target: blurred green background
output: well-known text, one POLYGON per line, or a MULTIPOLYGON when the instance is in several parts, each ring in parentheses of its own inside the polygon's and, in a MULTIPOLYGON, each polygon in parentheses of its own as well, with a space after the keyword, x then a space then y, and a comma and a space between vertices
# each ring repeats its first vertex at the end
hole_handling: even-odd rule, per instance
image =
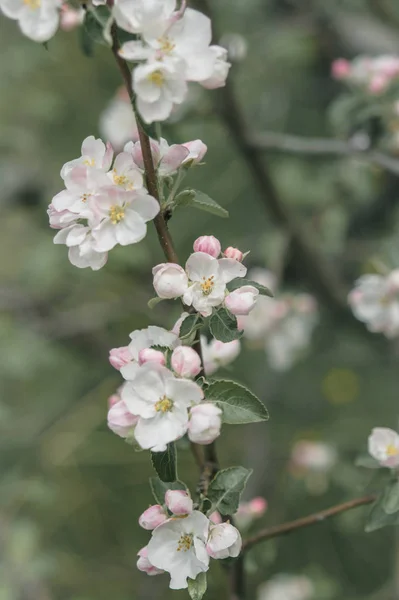
MULTIPOLYGON (((23 37, 13 21, 0 17, 0 179, 1 183, 0 258, 1 435, 0 526, 0 600, 138 600, 187 597, 186 591, 169 593, 166 578, 150 578, 135 570, 136 552, 147 543, 148 535, 137 526, 138 515, 152 502, 147 478, 152 474, 148 452, 138 453, 106 429, 106 400, 122 380, 107 362, 108 349, 127 344, 130 331, 153 324, 171 327, 180 310, 167 302, 150 311, 146 301, 153 296, 151 267, 163 260, 153 226, 141 244, 111 251, 109 262, 101 271, 79 270, 69 264, 65 246, 54 246, 46 214, 47 205, 63 185, 58 173, 64 162, 78 156, 82 139, 98 132, 99 119, 121 82, 108 48, 97 46, 93 59, 81 55, 78 32, 59 32, 46 48, 23 37)), ((190 173, 189 184, 209 194, 230 211, 229 221, 184 209, 169 224, 181 261, 186 259, 197 235, 214 234, 226 245, 252 250, 246 264, 280 270, 283 289, 311 292, 318 298, 321 316, 308 352, 287 372, 277 374, 268 367, 264 352, 245 349, 229 373, 256 391, 272 415, 268 423, 238 428, 226 426, 218 445, 222 466, 241 464, 255 468, 245 496, 265 495, 270 507, 260 523, 271 526, 379 488, 375 473, 353 466, 356 455, 365 451, 367 436, 374 425, 397 428, 398 344, 368 333, 339 302, 331 301, 321 288, 311 263, 298 254, 286 226, 274 220, 267 189, 262 191, 251 173, 245 148, 238 148, 225 117, 230 109, 221 93, 195 90, 194 100, 179 120, 164 127, 164 134, 171 143, 201 138, 209 147, 205 166, 190 173), (322 440, 336 448, 338 459, 322 486, 311 486, 307 476, 294 477, 289 466, 292 447, 298 439, 322 440)), ((278 131, 307 136, 333 137, 328 108, 344 89, 330 78, 330 63, 337 57, 399 52, 399 12, 396 0, 209 0, 218 33, 242 35, 247 45, 247 56, 233 64, 230 85, 251 132, 278 131)), ((346 291, 376 257, 397 268, 399 177, 350 157, 313 156, 268 152, 261 155, 281 200, 322 259, 337 272, 346 291)), ((257 585, 279 572, 305 574, 313 579, 317 599, 399 599, 399 544, 392 529, 364 534, 365 509, 360 509, 256 548, 249 556, 249 599, 255 598, 257 585)), ((215 563, 210 572, 208 600, 227 598, 223 568, 215 563)), ((195 489, 197 473, 189 450, 181 448, 180 476, 195 489)))

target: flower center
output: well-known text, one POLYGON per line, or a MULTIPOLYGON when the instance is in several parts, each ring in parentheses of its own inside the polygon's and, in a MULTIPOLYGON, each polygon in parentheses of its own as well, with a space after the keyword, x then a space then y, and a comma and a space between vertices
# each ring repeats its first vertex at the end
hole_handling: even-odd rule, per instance
POLYGON ((211 293, 214 286, 214 276, 210 276, 209 278, 205 278, 205 277, 202 278, 201 287, 203 294, 203 295, 207 296, 211 293))
MULTIPOLYGON (((89 159, 86 159, 83 161, 84 165, 91 167, 94 167, 95 165, 95 159, 93 158, 89 159)), ((30 1, 32 2, 35 1, 39 1, 40 3, 40 0, 29 0, 30 1)), ((27 2, 28 0, 23 0, 26 2, 27 2)))
POLYGON ((30 8, 30 9, 35 10, 41 7, 41 0, 23 0, 24 4, 30 8))
POLYGON ((391 457, 393 456, 397 456, 399 453, 399 449, 392 444, 389 444, 386 449, 386 454, 391 457))
POLYGON ((164 83, 165 77, 164 79, 164 75, 161 70, 156 70, 151 73, 147 77, 150 82, 159 87, 161 87, 164 83))
POLYGON ((109 214, 111 222, 115 225, 125 218, 125 212, 124 208, 118 205, 112 205, 109 210, 109 214))
POLYGON ((161 412, 163 413, 171 411, 173 407, 173 401, 168 398, 165 396, 159 400, 155 405, 155 409, 157 412, 161 412))
POLYGON ((184 551, 182 552, 187 552, 192 547, 193 543, 193 535, 191 534, 182 534, 179 539, 178 542, 177 548, 177 552, 184 551))
POLYGON ((116 171, 114 169, 113 171, 113 180, 115 184, 116 185, 121 186, 125 186, 127 190, 133 190, 134 186, 133 185, 130 181, 127 176, 123 175, 118 175, 116 171))
POLYGON ((169 54, 174 50, 175 46, 176 45, 172 42, 166 37, 162 37, 157 40, 159 42, 160 46, 160 51, 165 54, 169 54))
POLYGON ((91 196, 93 194, 89 193, 85 193, 81 195, 81 201, 84 203, 86 203, 91 196))

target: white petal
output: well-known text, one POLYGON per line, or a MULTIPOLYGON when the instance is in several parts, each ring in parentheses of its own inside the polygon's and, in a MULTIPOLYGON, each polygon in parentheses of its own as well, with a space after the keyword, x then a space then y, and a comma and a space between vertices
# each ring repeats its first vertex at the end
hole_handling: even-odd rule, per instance
POLYGON ((140 215, 143 221, 147 222, 155 218, 155 216, 159 213, 160 209, 159 203, 151 196, 147 194, 138 194, 134 200, 130 203, 129 207, 136 213, 140 215))
POLYGON ((186 270, 190 280, 196 282, 201 281, 203 277, 206 279, 212 276, 217 277, 219 270, 219 261, 208 254, 201 252, 194 252, 189 258, 186 263, 186 270))
POLYGON ((170 379, 166 384, 166 395, 181 406, 186 407, 199 403, 203 398, 203 390, 194 382, 181 379, 170 379))
POLYGON ((243 277, 246 275, 247 271, 246 267, 241 263, 232 259, 224 258, 218 260, 220 271, 220 276, 224 283, 227 283, 238 277, 243 277))
POLYGON ((110 250, 115 247, 117 243, 116 234, 116 226, 112 224, 110 220, 107 219, 97 227, 93 231, 93 235, 95 242, 95 247, 97 251, 101 252, 105 252, 110 250))
POLYGON ((172 412, 158 413, 154 418, 148 419, 140 419, 136 427, 135 434, 135 438, 142 448, 147 449, 156 447, 160 445, 165 445, 180 438, 186 433, 187 427, 187 423, 183 423, 174 417, 172 412))
POLYGON ((59 15, 58 11, 54 5, 42 4, 39 8, 33 9, 27 6, 23 9, 19 16, 19 24, 22 32, 31 39, 37 42, 44 42, 49 40, 56 33, 59 22, 59 15))
POLYGON ((114 226, 116 239, 119 244, 123 246, 140 242, 146 235, 147 231, 147 227, 140 216, 132 210, 126 210, 124 219, 118 224, 114 226))

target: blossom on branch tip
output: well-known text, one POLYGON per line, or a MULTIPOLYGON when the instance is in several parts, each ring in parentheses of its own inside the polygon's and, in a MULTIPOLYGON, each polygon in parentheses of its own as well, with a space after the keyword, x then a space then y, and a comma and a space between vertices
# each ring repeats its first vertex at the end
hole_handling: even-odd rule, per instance
POLYGON ((399 436, 397 432, 387 428, 374 428, 368 439, 368 448, 370 455, 378 461, 381 466, 393 468, 399 466, 399 436))
POLYGON ((173 515, 180 516, 191 514, 193 510, 193 502, 189 495, 187 491, 181 490, 167 490, 165 496, 165 503, 167 507, 173 515))

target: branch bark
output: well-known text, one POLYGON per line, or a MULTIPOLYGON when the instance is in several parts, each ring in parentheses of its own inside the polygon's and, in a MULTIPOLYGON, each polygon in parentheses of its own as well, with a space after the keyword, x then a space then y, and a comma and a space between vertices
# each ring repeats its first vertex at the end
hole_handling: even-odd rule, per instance
POLYGON ((321 522, 327 519, 357 507, 370 504, 376 500, 377 494, 371 494, 332 507, 323 511, 286 523, 268 528, 262 530, 253 536, 244 541, 243 548, 243 552, 247 551, 255 545, 261 542, 277 537, 291 533, 301 528, 313 525, 321 522))

